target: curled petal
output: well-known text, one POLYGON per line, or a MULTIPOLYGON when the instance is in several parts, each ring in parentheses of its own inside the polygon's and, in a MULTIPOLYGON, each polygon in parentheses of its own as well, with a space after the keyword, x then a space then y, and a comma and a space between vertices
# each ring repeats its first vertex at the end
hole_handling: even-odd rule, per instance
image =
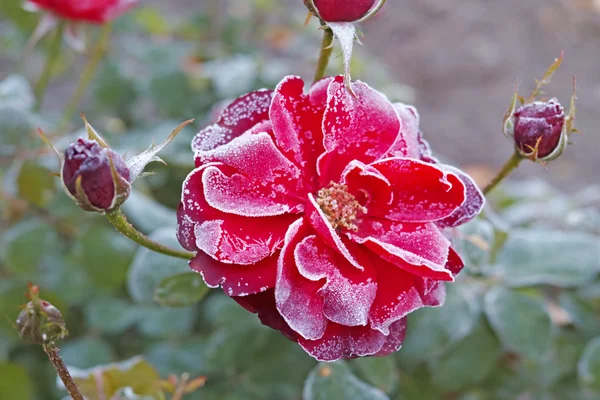
POLYGON ((245 134, 211 151, 196 153, 197 158, 201 160, 201 164, 214 163, 203 172, 203 178, 206 200, 212 207, 227 213, 253 217, 279 215, 287 213, 301 211, 303 200, 298 194, 301 173, 298 168, 292 163, 276 148, 270 135, 265 132, 257 134, 245 134))
POLYGON ((392 204, 393 198, 393 192, 389 180, 380 172, 374 167, 364 164, 359 161, 353 160, 346 167, 342 174, 341 182, 347 185, 349 193, 353 195, 362 206, 366 207, 368 216, 370 209, 374 211, 387 209, 392 204))
POLYGON ((252 265, 239 265, 222 263, 215 260, 202 252, 198 252, 190 262, 191 269, 201 274, 207 286, 212 288, 221 287, 228 296, 245 296, 262 292, 275 287, 278 253, 252 265))
POLYGON ((378 267, 378 288, 377 295, 370 312, 370 322, 371 326, 386 335, 390 335, 390 326, 410 313, 425 306, 437 306, 442 305, 445 299, 445 287, 443 282, 413 275, 396 266, 383 261, 378 267))
POLYGON ((282 245, 284 236, 289 226, 296 218, 292 215, 286 215, 257 218, 240 216, 219 211, 208 204, 204 196, 204 185, 202 181, 202 173, 208 166, 197 169, 190 174, 184 183, 182 193, 182 199, 178 209, 178 238, 183 247, 191 251, 201 250, 216 260, 227 263, 233 263, 246 265, 255 263, 275 253, 282 245))
POLYGON ((410 223, 403 223, 386 220, 366 218, 361 221, 358 231, 346 233, 353 241, 363 244, 376 254, 391 263, 409 272, 418 276, 442 280, 453 281, 453 275, 446 267, 449 254, 450 242, 433 223, 420 224, 410 223))
POLYGON ((314 281, 326 280, 324 285, 319 289, 318 294, 323 297, 323 314, 331 321, 347 326, 365 326, 368 322, 369 311, 377 290, 376 278, 374 270, 359 271, 340 255, 329 247, 314 234, 303 239, 296 247, 294 251, 294 257, 299 273, 307 279, 314 281))
POLYGON ((448 217, 464 203, 466 198, 466 188, 462 181, 456 174, 444 170, 434 165, 413 159, 403 158, 389 158, 374 162, 370 165, 378 170, 390 181, 393 191, 393 201, 390 207, 376 212, 370 211, 370 215, 377 216, 397 221, 410 222, 427 222, 439 220, 448 217))
POLYGON ((453 167, 445 165, 437 165, 444 170, 456 174, 461 180, 465 186, 466 198, 465 202, 457 209, 452 214, 441 220, 436 221, 436 223, 439 227, 444 228, 456 227, 466 223, 471 220, 481 212, 485 204, 485 197, 471 177, 470 177, 463 172, 453 167))
POLYGON ((280 82, 275 91, 269 112, 276 144, 282 151, 302 169, 307 191, 315 190, 316 183, 316 161, 319 155, 324 151, 323 143, 322 123, 327 97, 327 89, 332 78, 326 78, 315 83, 307 94, 304 93, 304 83, 300 77, 290 76, 280 82))
POLYGON ((374 355, 377 356, 384 356, 397 351, 401 348, 403 342, 406 334, 406 318, 403 318, 397 321, 396 321, 389 326, 389 332, 383 345, 381 349, 374 355))
POLYGON ((340 174, 348 163, 353 160, 357 160, 367 164, 380 158, 387 153, 395 141, 401 128, 400 121, 393 107, 385 96, 371 88, 363 82, 357 81, 352 85, 357 97, 352 96, 345 88, 342 77, 338 76, 329 84, 327 106, 323 121, 324 144, 326 152, 319 159, 318 169, 321 185, 326 186, 331 181, 339 181, 340 174))
POLYGON ((331 362, 341 359, 372 355, 376 354, 382 350, 387 338, 383 333, 368 326, 361 326, 349 327, 331 322, 327 327, 326 331, 322 337, 316 340, 310 340, 303 338, 298 338, 298 342, 305 351, 318 360, 331 362))
POLYGON ((263 89, 258 91, 252 92, 238 98, 223 110, 220 117, 216 123, 198 132, 192 142, 192 149, 194 152, 211 150, 221 145, 225 144, 238 137, 257 124, 261 122, 269 119, 268 113, 273 93, 272 90, 263 89))
POLYGON ((323 314, 323 298, 316 293, 324 283, 307 279, 300 275, 295 264, 294 250, 308 232, 307 227, 304 223, 302 217, 290 226, 285 238, 285 242, 278 262, 277 277, 275 289, 275 297, 277 309, 289 326, 303 338, 314 340, 322 337, 329 323, 323 314))

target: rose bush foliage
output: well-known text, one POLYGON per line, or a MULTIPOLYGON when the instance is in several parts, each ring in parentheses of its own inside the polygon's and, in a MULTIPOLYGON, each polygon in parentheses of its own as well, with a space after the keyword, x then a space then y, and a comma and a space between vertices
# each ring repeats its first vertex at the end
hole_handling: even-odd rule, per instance
POLYGON ((297 342, 315 358, 328 361, 366 355, 384 355, 399 349, 405 334, 405 316, 418 308, 444 304, 445 281, 452 281, 464 265, 460 257, 452 247, 450 229, 468 221, 480 212, 484 199, 470 178, 455 168, 436 163, 419 131, 419 116, 412 106, 390 103, 385 96, 359 81, 352 83, 356 98, 346 90, 342 76, 320 80, 304 94, 304 82, 298 77, 285 77, 275 90, 262 90, 244 95, 227 107, 217 122, 198 133, 192 144, 197 168, 186 179, 178 212, 179 222, 178 236, 182 246, 197 253, 190 267, 202 274, 209 287, 222 286, 225 292, 249 311, 257 313, 262 322, 297 342))

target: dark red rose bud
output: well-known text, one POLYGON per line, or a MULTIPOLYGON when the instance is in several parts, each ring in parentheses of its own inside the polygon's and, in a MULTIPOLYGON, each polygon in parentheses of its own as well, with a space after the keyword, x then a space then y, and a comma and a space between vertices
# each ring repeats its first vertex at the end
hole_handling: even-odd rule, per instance
POLYGON ((562 140, 565 118, 564 109, 555 98, 545 102, 538 101, 523 105, 514 112, 514 131, 513 135, 515 144, 520 152, 525 156, 530 156, 534 155, 539 159, 543 159, 551 155, 555 150, 559 148, 562 140))
POLYGON ((75 142, 70 144, 65 153, 64 163, 62 169, 62 179, 65 187, 83 209, 90 211, 105 211, 110 210, 118 206, 128 197, 130 190, 130 172, 125 162, 121 156, 109 148, 101 146, 97 141, 80 138, 75 142))
POLYGON ((376 0, 313 0, 314 6, 318 12, 321 19, 328 22, 351 22, 359 20, 363 17, 372 9, 376 2, 376 0))

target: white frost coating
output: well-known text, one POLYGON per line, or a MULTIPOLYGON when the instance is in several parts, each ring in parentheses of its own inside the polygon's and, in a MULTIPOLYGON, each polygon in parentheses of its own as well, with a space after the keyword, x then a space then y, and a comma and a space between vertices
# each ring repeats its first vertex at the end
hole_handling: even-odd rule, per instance
POLYGON ((315 340, 320 338, 324 335, 327 325, 327 320, 322 314, 322 299, 309 291, 312 289, 306 285, 299 287, 294 285, 289 278, 287 269, 296 268, 296 265, 285 265, 286 254, 291 251, 290 246, 295 245, 295 240, 303 223, 303 218, 300 218, 291 224, 285 236, 284 246, 278 259, 277 277, 275 288, 275 299, 277 309, 291 329, 306 339, 311 340, 315 340))
POLYGON ((353 160, 347 165, 342 173, 341 178, 341 184, 347 184, 346 177, 355 169, 360 169, 360 176, 368 176, 376 178, 384 182, 391 187, 391 183, 389 182, 388 178, 384 176, 381 172, 372 167, 357 160, 353 160))
MULTIPOLYGON (((268 112, 272 96, 272 92, 266 89, 262 89, 243 96, 239 98, 229 105, 222 113, 218 122, 198 132, 192 142, 192 149, 194 152, 211 150, 220 145, 225 144, 232 140, 236 126, 245 120, 251 125, 260 121, 251 121, 257 116, 268 112)), ((248 130, 252 127, 248 126, 248 130)))
POLYGON ((243 216, 253 217, 274 216, 288 213, 292 210, 288 205, 280 204, 265 196, 264 194, 256 193, 258 187, 246 177, 239 174, 235 174, 230 177, 225 176, 217 167, 209 167, 203 172, 202 179, 204 185, 205 199, 210 206, 222 212, 243 216))
POLYGON ((219 249, 219 245, 222 239, 223 233, 221 226, 224 222, 221 220, 215 220, 211 221, 206 221, 201 224, 197 223, 194 229, 194 234, 196 238, 196 246, 201 250, 218 261, 222 261, 216 258, 216 255, 219 249))
MULTIPOLYGON (((369 276, 362 277, 364 281, 354 282, 342 274, 340 268, 345 267, 337 263, 326 244, 322 242, 319 248, 316 235, 312 235, 303 239, 294 250, 294 257, 298 270, 302 276, 313 281, 318 281, 325 278, 326 282, 318 292, 324 298, 323 313, 331 321, 347 326, 365 326, 368 322, 369 311, 376 295, 377 285, 369 276)), ((351 271, 357 275, 361 272, 351 271)), ((354 276, 358 280, 361 276, 354 276)), ((345 268, 353 268, 349 266, 345 268)))
POLYGON ((441 227, 454 227, 465 223, 481 212, 481 211, 485 205, 486 200, 485 196, 471 177, 457 168, 443 164, 439 164, 438 167, 457 176, 463 183, 465 201, 449 216, 438 222, 441 227))
POLYGON ((344 79, 347 87, 351 89, 351 74, 350 70, 353 48, 354 42, 356 38, 356 26, 351 22, 328 22, 327 24, 332 31, 335 37, 339 42, 343 52, 344 70, 344 79))
POLYGON ((337 233, 333 228, 329 222, 326 216, 323 212, 311 193, 309 193, 308 196, 310 202, 320 218, 320 220, 315 222, 313 225, 322 225, 326 227, 328 231, 330 237, 333 241, 343 256, 354 266, 358 269, 362 271, 364 270, 364 267, 354 258, 337 233))

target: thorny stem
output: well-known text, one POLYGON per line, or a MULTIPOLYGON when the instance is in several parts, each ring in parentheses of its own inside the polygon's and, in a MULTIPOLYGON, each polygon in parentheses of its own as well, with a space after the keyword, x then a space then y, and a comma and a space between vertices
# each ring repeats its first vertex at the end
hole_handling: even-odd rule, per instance
POLYGON ((333 31, 329 28, 324 25, 323 24, 322 28, 324 32, 323 41, 322 40, 321 50, 316 71, 314 78, 314 82, 318 81, 324 77, 333 49, 332 45, 333 41, 333 31))
POLYGON ((193 253, 182 250, 174 249, 154 241, 135 229, 127 220, 120 208, 118 208, 105 214, 108 219, 117 230, 135 242, 155 252, 178 258, 189 260, 195 257, 193 253))
POLYGON ((514 151, 512 155, 503 166, 494 178, 487 184, 483 190, 483 192, 486 196, 491 191, 507 176, 515 169, 518 167, 523 158, 520 155, 517 151, 514 151))
POLYGON ((34 89, 36 100, 35 111, 39 112, 41 108, 46 91, 56 64, 59 58, 62 41, 63 33, 65 26, 62 22, 55 31, 49 48, 45 65, 37 82, 34 89))
POLYGON ((107 51, 111 32, 111 24, 105 24, 102 29, 96 42, 91 52, 91 56, 83 71, 80 76, 77 86, 63 113, 62 119, 59 130, 60 132, 70 120, 78 107, 85 92, 93 78, 100 63, 107 51))
POLYGON ((73 379, 59 354, 59 350, 54 342, 49 342, 45 344, 44 343, 43 348, 49 359, 52 363, 58 374, 65 386, 68 392, 73 400, 84 400, 84 398, 73 379))

